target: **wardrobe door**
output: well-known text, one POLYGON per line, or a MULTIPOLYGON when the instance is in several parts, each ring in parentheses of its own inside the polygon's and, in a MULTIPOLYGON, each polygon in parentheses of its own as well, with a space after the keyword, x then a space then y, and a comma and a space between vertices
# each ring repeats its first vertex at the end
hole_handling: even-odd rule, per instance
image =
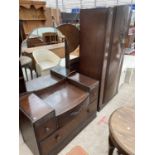
POLYGON ((109 59, 108 61, 105 85, 105 89, 104 94, 103 104, 107 103, 117 92, 118 91, 118 87, 120 76, 122 65, 124 53, 123 50, 123 46, 126 34, 127 34, 129 22, 130 11, 130 7, 127 5, 125 6, 119 6, 115 7, 115 15, 113 27, 112 29, 113 29, 109 51, 109 59))
POLYGON ((108 14, 108 9, 106 8, 98 8, 96 9, 85 9, 80 11, 80 57, 79 72, 81 73, 97 80, 101 80, 102 71, 103 63, 105 55, 105 42, 106 36, 105 38, 106 32, 106 26, 108 14))
POLYGON ((98 106, 98 110, 99 110, 104 106, 103 102, 104 96, 104 92, 106 91, 105 86, 105 81, 107 70, 107 66, 109 58, 110 53, 109 52, 111 37, 113 29, 113 26, 114 22, 113 24, 114 13, 116 8, 109 8, 108 11, 108 16, 107 25, 105 39, 106 37, 105 41, 105 45, 104 54, 105 52, 104 61, 101 63, 103 63, 102 67, 102 71, 101 71, 102 73, 100 83, 99 101, 98 106))

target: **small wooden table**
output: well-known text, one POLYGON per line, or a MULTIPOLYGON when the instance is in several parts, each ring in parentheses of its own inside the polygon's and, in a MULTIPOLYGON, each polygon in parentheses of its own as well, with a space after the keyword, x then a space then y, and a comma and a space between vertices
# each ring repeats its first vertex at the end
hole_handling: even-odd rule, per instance
POLYGON ((113 112, 110 118, 109 123, 109 133, 110 131, 109 138, 109 155, 112 155, 115 147, 118 149, 118 153, 120 154, 127 155, 134 155, 135 153, 135 117, 134 112, 135 112, 133 108, 129 107, 122 107, 113 112))

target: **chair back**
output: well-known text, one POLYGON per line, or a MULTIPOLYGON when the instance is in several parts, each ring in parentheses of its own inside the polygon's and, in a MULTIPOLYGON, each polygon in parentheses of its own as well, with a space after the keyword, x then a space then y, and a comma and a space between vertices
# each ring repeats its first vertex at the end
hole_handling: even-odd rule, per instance
POLYGON ((60 57, 59 57, 51 51, 50 51, 46 49, 40 49, 33 51, 33 56, 35 60, 37 63, 45 61, 49 61, 53 62, 57 61, 58 63, 60 61, 60 57))
POLYGON ((55 32, 45 32, 47 33, 43 33, 43 41, 47 43, 48 44, 54 44, 58 43, 58 34, 55 32))

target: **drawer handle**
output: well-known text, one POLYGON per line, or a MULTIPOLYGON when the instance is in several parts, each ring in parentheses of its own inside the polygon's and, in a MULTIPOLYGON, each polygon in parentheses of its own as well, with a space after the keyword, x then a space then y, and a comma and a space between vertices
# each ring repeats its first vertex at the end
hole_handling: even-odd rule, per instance
POLYGON ((47 132, 51 131, 50 130, 50 128, 46 127, 45 130, 47 132))
POLYGON ((90 113, 90 109, 87 109, 87 112, 90 113))
POLYGON ((60 135, 56 135, 55 137, 56 141, 59 141, 61 137, 60 135))
POLYGON ((73 112, 69 115, 74 116, 75 116, 79 114, 81 110, 80 108, 78 111, 73 112))

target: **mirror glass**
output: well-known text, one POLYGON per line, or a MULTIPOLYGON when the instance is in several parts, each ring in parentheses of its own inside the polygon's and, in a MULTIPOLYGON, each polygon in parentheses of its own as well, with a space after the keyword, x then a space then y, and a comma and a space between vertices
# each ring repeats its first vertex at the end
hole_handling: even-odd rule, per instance
POLYGON ((61 32, 54 27, 41 27, 34 29, 26 38, 23 42, 22 41, 21 50, 20 60, 23 73, 24 77, 24 79, 26 82, 42 76, 50 74, 50 68, 51 68, 58 65, 63 66, 65 66, 65 53, 64 42, 65 38, 61 33, 61 32))

